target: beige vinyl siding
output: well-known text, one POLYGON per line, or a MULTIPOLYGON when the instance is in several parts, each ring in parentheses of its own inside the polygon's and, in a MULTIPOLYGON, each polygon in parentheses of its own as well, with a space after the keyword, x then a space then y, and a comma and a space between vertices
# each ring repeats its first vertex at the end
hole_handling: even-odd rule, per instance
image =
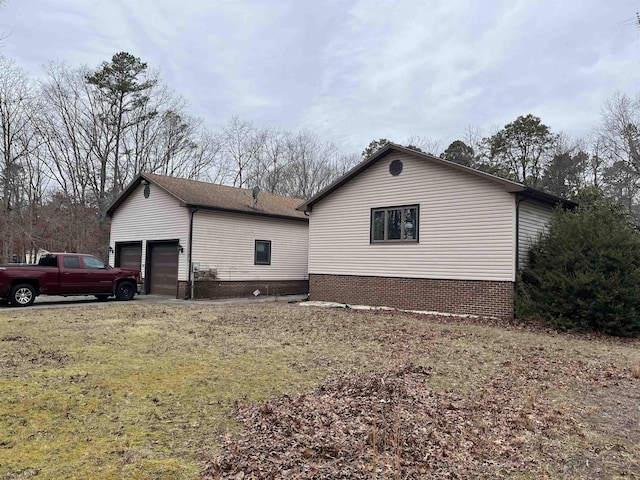
POLYGON ((407 155, 394 153, 383 159, 313 206, 310 225, 309 273, 422 278, 514 281, 515 265, 515 202, 512 194, 505 192, 504 187, 469 174, 407 155), (419 204, 419 243, 370 244, 370 217, 372 208, 410 205, 419 204), (390 176, 389 165, 394 158, 403 161, 403 172, 397 176, 390 176))
POLYGON ((269 217, 201 210, 195 214, 193 232, 194 237, 193 252, 193 261, 200 263, 201 269, 216 269, 218 280, 225 281, 266 280, 293 280, 308 279, 308 223, 304 221, 287 220, 269 217), (254 250, 255 240, 271 240, 271 265, 254 265, 254 250))
MULTIPOLYGON (((188 256, 189 210, 179 205, 179 201, 154 184, 150 184, 150 198, 145 198, 143 194, 144 186, 138 186, 114 213, 111 222, 110 246, 115 250, 115 242, 142 241, 142 266, 144 276, 144 267, 146 260, 146 240, 170 240, 177 239, 184 248, 184 252, 179 254, 179 261, 178 280, 188 280, 188 256)), ((114 252, 110 252, 109 264, 114 263, 114 252)))
POLYGON ((533 243, 538 239, 539 235, 546 231, 546 227, 553 216, 553 207, 531 200, 526 199, 521 201, 519 205, 518 253, 519 269, 524 268, 528 262, 528 253, 533 243))

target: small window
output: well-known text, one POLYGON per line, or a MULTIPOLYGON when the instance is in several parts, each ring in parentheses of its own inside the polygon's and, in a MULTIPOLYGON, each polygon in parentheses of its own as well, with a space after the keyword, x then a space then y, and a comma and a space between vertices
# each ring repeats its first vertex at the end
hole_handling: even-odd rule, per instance
POLYGON ((105 264, 101 261, 94 257, 85 256, 84 258, 83 256, 85 270, 86 269, 104 269, 106 268, 105 264))
POLYGON ((418 216, 419 208, 417 204, 409 206, 381 208, 372 209, 371 220, 371 243, 386 242, 418 242, 418 216))
POLYGON ((38 262, 38 266, 47 267, 57 267, 57 257, 53 255, 45 255, 41 257, 40 258, 38 262))
POLYGON ((259 265, 271 265, 271 241, 265 240, 255 240, 255 247, 254 264, 259 265))
POLYGON ((73 269, 79 269, 80 267, 79 257, 75 256, 66 256, 64 257, 63 258, 63 264, 64 268, 73 269))

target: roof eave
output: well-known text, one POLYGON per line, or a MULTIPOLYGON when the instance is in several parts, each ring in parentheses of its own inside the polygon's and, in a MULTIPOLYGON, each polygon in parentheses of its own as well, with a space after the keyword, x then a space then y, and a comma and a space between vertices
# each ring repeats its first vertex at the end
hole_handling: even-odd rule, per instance
POLYGON ((534 189, 530 187, 526 187, 519 193, 524 196, 553 206, 560 205, 564 208, 573 209, 579 206, 577 202, 559 197, 539 190, 534 189))
POLYGON ((306 222, 309 222, 308 217, 291 216, 282 214, 277 214, 265 212, 256 211, 254 212, 245 210, 228 208, 214 206, 208 205, 202 205, 191 203, 187 203, 181 202, 181 205, 190 208, 195 208, 214 211, 219 211, 233 213, 267 217, 306 222))

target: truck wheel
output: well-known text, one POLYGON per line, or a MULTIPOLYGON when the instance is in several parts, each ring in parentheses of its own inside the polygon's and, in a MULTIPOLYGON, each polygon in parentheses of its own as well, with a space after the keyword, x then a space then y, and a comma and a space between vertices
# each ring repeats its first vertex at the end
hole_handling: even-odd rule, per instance
POLYGON ((34 287, 28 284, 20 284, 13 287, 11 291, 10 301, 12 305, 22 307, 28 306, 32 304, 37 296, 34 287))
POLYGON ((126 281, 119 284, 116 288, 115 294, 117 299, 121 301, 126 301, 131 300, 134 296, 136 291, 135 286, 130 282, 126 281))

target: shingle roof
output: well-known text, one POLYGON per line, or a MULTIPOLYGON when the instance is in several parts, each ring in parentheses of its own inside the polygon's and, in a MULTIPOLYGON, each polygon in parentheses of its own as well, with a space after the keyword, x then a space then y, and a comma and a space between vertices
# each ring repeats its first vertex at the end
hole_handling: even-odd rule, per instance
POLYGON ((107 209, 107 215, 111 216, 120 205, 137 187, 144 180, 156 185, 174 197, 183 205, 215 210, 238 212, 250 214, 304 220, 308 221, 308 217, 295 209, 304 199, 287 197, 264 192, 259 193, 255 209, 252 190, 233 187, 180 178, 144 173, 135 178, 115 202, 107 209))

